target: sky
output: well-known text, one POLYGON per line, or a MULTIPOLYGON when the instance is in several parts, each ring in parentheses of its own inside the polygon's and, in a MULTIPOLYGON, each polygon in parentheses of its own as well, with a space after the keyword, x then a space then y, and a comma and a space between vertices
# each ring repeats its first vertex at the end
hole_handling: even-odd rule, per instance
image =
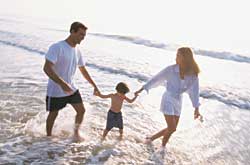
POLYGON ((245 0, 157 0, 101 0, 25 0, 10 0, 6 1, 2 0, 0 8, 0 15, 6 14, 24 16, 47 19, 56 19, 68 24, 75 20, 80 20, 86 24, 92 32, 101 32, 111 34, 115 34, 139 36, 148 39, 158 40, 173 43, 193 46, 199 48, 226 51, 230 51, 250 54, 250 50, 249 46, 250 40, 250 25, 249 21, 250 11, 248 8, 249 1, 245 0))

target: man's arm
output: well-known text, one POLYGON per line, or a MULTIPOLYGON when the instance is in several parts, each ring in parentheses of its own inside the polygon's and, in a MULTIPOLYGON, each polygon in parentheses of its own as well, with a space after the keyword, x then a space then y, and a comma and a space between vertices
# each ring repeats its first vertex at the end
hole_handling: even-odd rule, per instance
POLYGON ((100 93, 96 93, 95 95, 100 97, 101 98, 105 98, 103 99, 107 98, 111 98, 112 96, 112 94, 110 94, 104 95, 99 92, 100 93))
POLYGON ((85 79, 93 86, 95 91, 99 92, 99 91, 96 85, 90 76, 88 72, 84 66, 79 67, 80 70, 85 79))
POLYGON ((54 64, 51 62, 47 60, 46 59, 44 66, 44 68, 43 69, 47 76, 59 85, 60 85, 64 92, 68 94, 72 94, 73 92, 73 91, 67 83, 61 78, 57 75, 53 69, 54 64))

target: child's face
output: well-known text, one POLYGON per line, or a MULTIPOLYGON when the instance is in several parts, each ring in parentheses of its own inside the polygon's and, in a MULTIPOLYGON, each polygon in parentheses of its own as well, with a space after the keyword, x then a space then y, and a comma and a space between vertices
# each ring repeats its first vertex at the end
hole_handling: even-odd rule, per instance
POLYGON ((117 91, 117 93, 122 94, 120 95, 125 95, 127 93, 122 93, 117 91))

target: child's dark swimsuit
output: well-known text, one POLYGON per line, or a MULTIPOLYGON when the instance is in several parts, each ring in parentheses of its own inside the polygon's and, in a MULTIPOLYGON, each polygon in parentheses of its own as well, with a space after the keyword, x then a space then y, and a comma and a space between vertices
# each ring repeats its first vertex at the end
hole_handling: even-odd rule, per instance
POLYGON ((108 112, 107 119, 106 130, 110 130, 114 127, 116 127, 120 129, 123 129, 123 124, 122 113, 120 112, 117 113, 112 111, 113 110, 109 110, 108 112))

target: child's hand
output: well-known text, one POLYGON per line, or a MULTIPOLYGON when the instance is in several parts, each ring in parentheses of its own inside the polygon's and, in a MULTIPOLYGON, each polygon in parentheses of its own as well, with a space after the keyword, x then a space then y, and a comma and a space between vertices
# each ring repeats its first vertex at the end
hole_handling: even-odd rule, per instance
POLYGON ((100 96, 100 92, 98 91, 94 91, 94 95, 96 96, 100 96))
POLYGON ((138 96, 140 92, 138 91, 137 91, 133 94, 136 96, 138 96))

